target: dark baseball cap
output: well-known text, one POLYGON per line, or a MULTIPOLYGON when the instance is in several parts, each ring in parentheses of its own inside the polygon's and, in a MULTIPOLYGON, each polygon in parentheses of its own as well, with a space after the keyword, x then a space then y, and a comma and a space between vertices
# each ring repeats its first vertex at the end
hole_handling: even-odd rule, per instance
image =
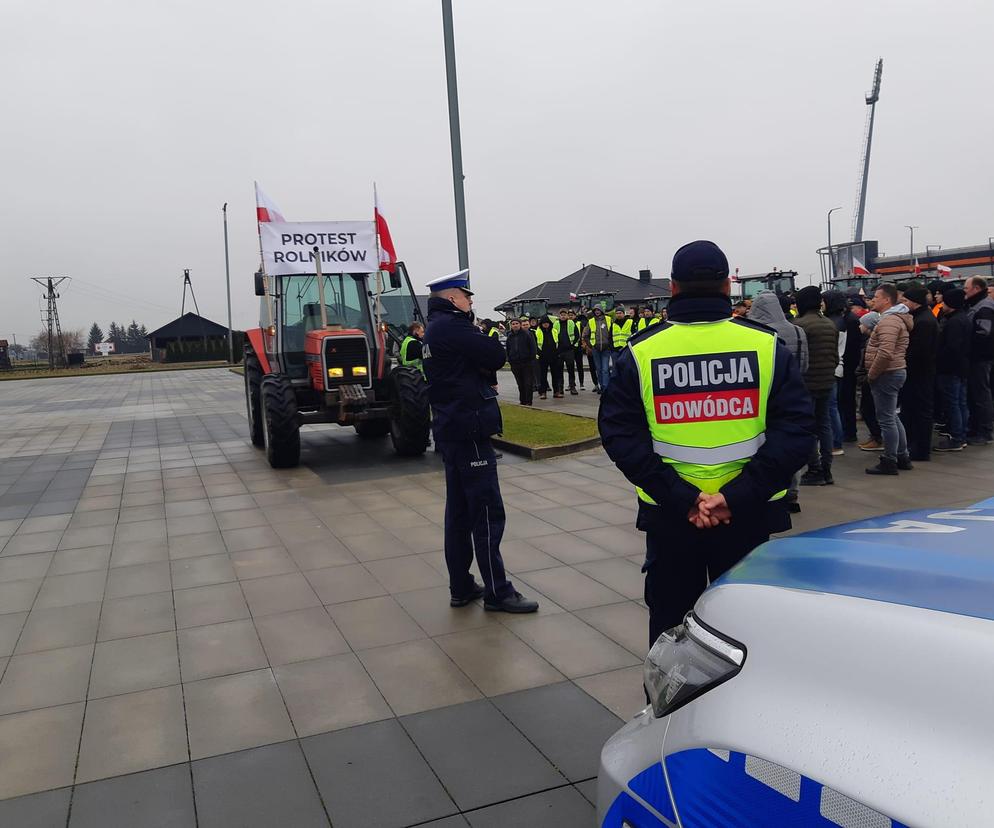
POLYGON ((715 243, 705 240, 698 240, 687 244, 678 249, 674 255, 672 265, 671 278, 676 281, 719 281, 729 277, 729 268, 726 256, 715 243))

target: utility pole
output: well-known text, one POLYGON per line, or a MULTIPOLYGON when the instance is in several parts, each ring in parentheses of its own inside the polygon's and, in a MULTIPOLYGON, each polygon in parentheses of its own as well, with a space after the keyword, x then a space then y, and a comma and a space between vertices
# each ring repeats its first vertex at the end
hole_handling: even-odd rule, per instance
POLYGON ((465 205, 464 184, 456 71, 456 64, 451 0, 441 0, 448 101, 450 138, 453 176, 458 257, 460 270, 469 268, 465 205))
POLYGON ((203 323, 203 319, 200 315, 199 308, 192 285, 190 277, 190 269, 184 269, 184 284, 183 295, 181 305, 181 315, 180 320, 185 314, 185 299, 187 287, 189 287, 190 292, 200 324, 204 349, 206 354, 207 341, 206 334, 203 323))
POLYGON ((65 281, 70 277, 32 277, 33 280, 46 290, 47 308, 44 321, 46 322, 49 369, 53 370, 57 367, 55 348, 58 347, 59 367, 67 367, 67 360, 65 346, 58 314, 57 303, 59 296, 56 290, 61 283, 65 281))
POLYGON ((990 268, 990 277, 993 282, 994 280, 994 237, 988 237, 990 262, 989 260, 990 268))
POLYGON ((914 230, 919 228, 918 226, 906 225, 905 226, 910 232, 910 242, 909 265, 909 273, 913 276, 915 275, 914 270, 914 230))
POLYGON ((828 240, 829 264, 830 265, 829 282, 833 281, 837 277, 834 261, 834 256, 831 237, 831 217, 832 213, 843 208, 841 207, 836 207, 829 210, 827 216, 828 240))
POLYGON ((876 104, 879 99, 882 74, 882 59, 879 59, 876 65, 872 90, 865 97, 866 104, 869 108, 865 136, 865 142, 861 167, 856 211, 853 223, 853 242, 862 242, 863 228, 871 147, 876 104))
POLYGON ((234 364, 233 351, 232 316, 231 309, 230 274, 228 236, 227 215, 227 202, 222 206, 224 233, 225 266, 227 299, 228 327, 228 346, 229 364, 234 364))

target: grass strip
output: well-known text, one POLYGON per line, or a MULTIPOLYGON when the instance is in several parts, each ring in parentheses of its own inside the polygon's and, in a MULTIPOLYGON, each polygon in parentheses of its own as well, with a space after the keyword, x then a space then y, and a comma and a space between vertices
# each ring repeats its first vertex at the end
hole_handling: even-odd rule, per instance
POLYGON ((512 404, 500 404, 504 425, 502 439, 531 448, 537 448, 566 445, 596 437, 598 432, 596 419, 536 409, 512 404))

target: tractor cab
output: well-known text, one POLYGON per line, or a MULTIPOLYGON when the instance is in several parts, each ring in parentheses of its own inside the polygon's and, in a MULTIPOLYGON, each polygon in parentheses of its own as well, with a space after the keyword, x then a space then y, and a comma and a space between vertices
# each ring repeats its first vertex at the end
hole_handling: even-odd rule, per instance
POLYGON ((548 299, 539 297, 530 299, 514 301, 501 308, 505 314, 508 321, 512 319, 519 319, 524 316, 531 318, 541 318, 548 315, 548 299))
POLYGON ((868 276, 848 276, 843 278, 835 279, 823 286, 823 290, 827 289, 839 291, 845 294, 855 291, 864 296, 871 296, 881 280, 880 277, 868 276))
POLYGON ((751 299, 763 291, 771 291, 778 295, 794 294, 795 288, 796 271, 781 271, 776 270, 763 274, 739 277, 737 283, 740 287, 739 299, 751 299))
POLYGON ((668 306, 669 302, 669 297, 655 296, 650 296, 640 302, 640 304, 651 309, 655 313, 665 310, 668 306))
POLYGON ((391 434, 396 452, 403 455, 422 454, 428 446, 429 414, 426 382, 417 368, 399 366, 399 350, 412 321, 424 322, 403 262, 397 262, 394 271, 309 273, 256 277, 256 294, 261 296, 262 327, 248 331, 245 358, 246 403, 253 445, 265 447, 272 467, 296 466, 300 455, 299 427, 306 424, 329 423, 354 426, 360 437, 380 437, 391 434))
POLYGON ((585 293, 577 294, 581 309, 588 315, 592 312, 594 308, 599 307, 605 315, 610 313, 616 303, 616 293, 608 291, 601 291, 594 293, 585 293))

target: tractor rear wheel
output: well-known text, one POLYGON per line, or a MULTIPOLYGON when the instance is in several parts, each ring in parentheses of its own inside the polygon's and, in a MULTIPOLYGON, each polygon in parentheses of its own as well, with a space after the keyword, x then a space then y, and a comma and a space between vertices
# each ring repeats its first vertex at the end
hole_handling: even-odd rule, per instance
POLYGON ((243 366, 246 402, 246 410, 250 433, 250 438, 253 446, 262 447, 265 443, 261 398, 261 392, 262 370, 258 359, 250 350, 246 350, 244 357, 243 366))
POLYGON ((430 411, 426 381, 420 371, 412 367, 396 367, 390 376, 391 405, 390 418, 390 433, 395 451, 401 456, 413 456, 423 454, 429 445, 430 411))
POLYGON ((384 418, 379 419, 369 419, 356 421, 354 425, 356 432, 360 438, 369 439, 381 438, 390 433, 391 427, 390 419, 384 418))
POLYGON ((265 446, 268 460, 271 468, 286 468, 298 466, 300 457, 300 439, 297 401, 291 382, 286 376, 274 374, 264 376, 261 385, 262 408, 264 423, 265 446))

